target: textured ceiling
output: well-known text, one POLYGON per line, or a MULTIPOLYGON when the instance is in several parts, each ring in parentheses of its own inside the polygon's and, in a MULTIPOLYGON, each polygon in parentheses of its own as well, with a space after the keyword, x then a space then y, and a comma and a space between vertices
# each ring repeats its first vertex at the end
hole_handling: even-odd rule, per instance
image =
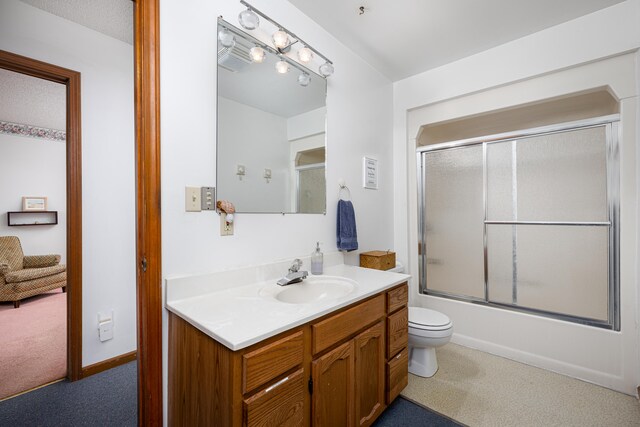
MULTIPOLYGON (((394 81, 440 66, 613 5, 624 0, 392 0, 288 0, 295 6, 377 69, 394 81), (364 6, 364 14, 359 13, 360 6, 364 6)), ((337 71, 341 64, 336 64, 337 71)))
POLYGON ((2 102, 0 102, 0 120, 10 122, 60 130, 66 130, 66 86, 41 79, 9 71, 4 69, 0 69, 0 91, 2 102))
POLYGON ((129 0, 20 0, 23 2, 94 30, 132 45, 133 41, 133 2, 129 0))

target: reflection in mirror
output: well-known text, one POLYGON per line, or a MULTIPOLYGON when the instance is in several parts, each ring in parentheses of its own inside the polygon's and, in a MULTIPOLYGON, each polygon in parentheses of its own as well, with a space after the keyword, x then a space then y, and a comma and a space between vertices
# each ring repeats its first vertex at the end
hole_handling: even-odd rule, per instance
POLYGON ((228 28, 236 43, 231 43, 224 37, 218 37, 217 177, 217 199, 233 201, 238 212, 285 213, 324 213, 326 209, 326 181, 325 176, 326 160, 325 145, 326 79, 292 61, 287 63, 289 72, 281 73, 275 69, 280 57, 266 49, 262 62, 252 61, 251 49, 260 44, 256 39, 220 20, 219 32, 228 28))

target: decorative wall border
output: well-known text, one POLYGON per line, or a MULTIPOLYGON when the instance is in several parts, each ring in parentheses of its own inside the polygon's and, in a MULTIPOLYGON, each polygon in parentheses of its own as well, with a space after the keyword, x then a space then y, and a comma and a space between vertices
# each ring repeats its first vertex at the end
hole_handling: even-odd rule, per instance
POLYGON ((6 134, 37 138, 46 139, 64 142, 66 141, 66 131, 46 128, 38 127, 22 124, 0 121, 0 134, 6 134))

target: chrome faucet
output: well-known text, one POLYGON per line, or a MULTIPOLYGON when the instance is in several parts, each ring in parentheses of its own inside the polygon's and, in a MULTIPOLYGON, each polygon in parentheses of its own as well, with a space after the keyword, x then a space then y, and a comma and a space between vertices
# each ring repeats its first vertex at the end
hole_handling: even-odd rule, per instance
POLYGON ((308 276, 308 271, 301 271, 300 268, 302 265, 302 261, 299 259, 295 259, 291 265, 288 270, 288 274, 276 282, 279 286, 284 286, 300 282, 308 276))

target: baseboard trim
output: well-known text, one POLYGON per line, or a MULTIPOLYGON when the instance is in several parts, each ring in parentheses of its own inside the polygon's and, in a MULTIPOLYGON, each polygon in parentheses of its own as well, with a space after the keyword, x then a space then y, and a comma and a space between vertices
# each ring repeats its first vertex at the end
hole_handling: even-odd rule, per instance
POLYGON ((87 366, 82 368, 82 378, 97 374, 104 371, 130 362, 136 360, 137 356, 137 351, 133 351, 128 353, 127 353, 87 366))
POLYGON ((0 403, 19 396, 29 393, 36 390, 50 385, 56 383, 60 382, 65 381, 66 378, 59 378, 61 379, 54 380, 45 384, 37 386, 32 388, 15 394, 10 396, 5 397, 0 399, 0 403))

